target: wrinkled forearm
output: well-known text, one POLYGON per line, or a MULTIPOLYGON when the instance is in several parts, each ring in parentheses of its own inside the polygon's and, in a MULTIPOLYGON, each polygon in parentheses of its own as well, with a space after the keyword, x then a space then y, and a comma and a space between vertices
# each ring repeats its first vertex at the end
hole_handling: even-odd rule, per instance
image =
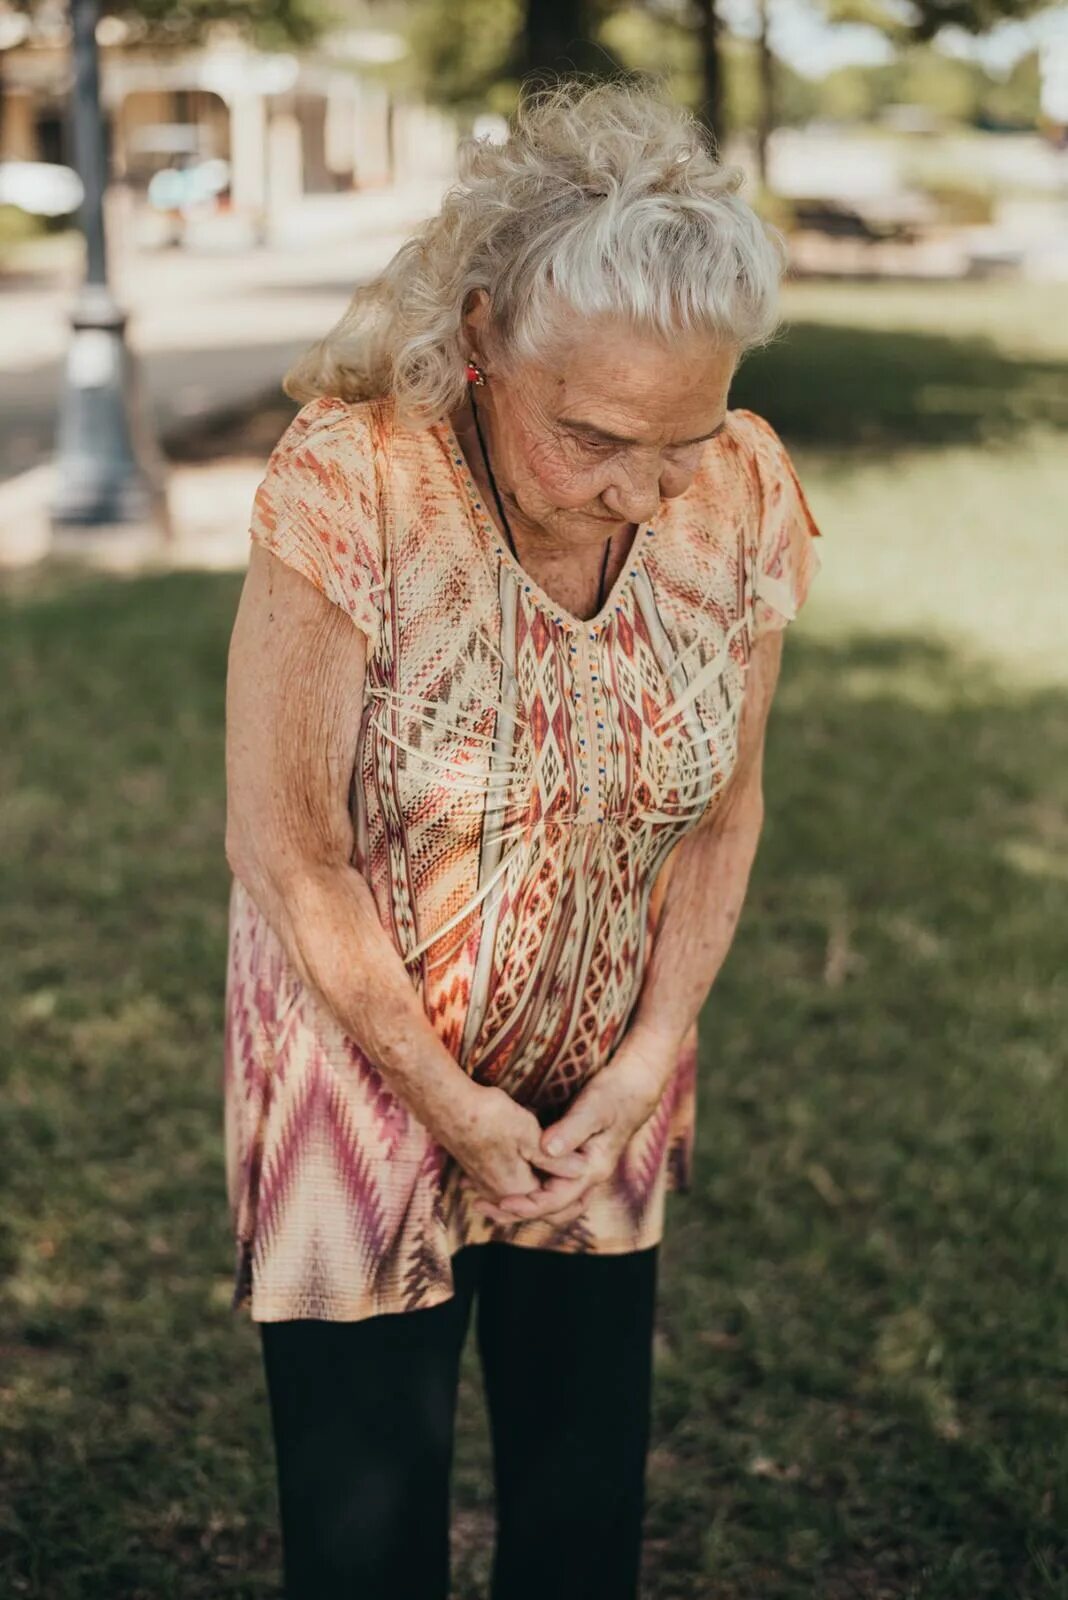
POLYGON ((731 945, 741 913, 763 823, 763 804, 757 787, 742 806, 736 808, 720 828, 714 823, 687 836, 677 848, 631 1029, 657 1043, 664 1058, 671 1061, 697 1017, 731 945))
POLYGON ((315 992, 340 1026, 381 1073, 388 1087, 438 1141, 448 1144, 451 1130, 473 1115, 478 1088, 453 1057, 431 1025, 401 959, 381 923, 369 886, 361 874, 347 863, 331 862, 288 869, 283 882, 271 882, 264 873, 241 875, 278 936, 302 981, 315 992))

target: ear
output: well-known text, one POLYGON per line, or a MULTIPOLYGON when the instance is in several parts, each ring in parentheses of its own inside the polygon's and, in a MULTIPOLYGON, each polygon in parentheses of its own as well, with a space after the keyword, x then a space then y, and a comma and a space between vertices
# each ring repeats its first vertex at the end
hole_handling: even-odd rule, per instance
POLYGON ((462 318, 462 325, 467 354, 481 357, 484 366, 486 356, 486 331, 488 326, 490 313, 490 299, 487 291, 481 288, 477 288, 470 291, 465 300, 462 318))

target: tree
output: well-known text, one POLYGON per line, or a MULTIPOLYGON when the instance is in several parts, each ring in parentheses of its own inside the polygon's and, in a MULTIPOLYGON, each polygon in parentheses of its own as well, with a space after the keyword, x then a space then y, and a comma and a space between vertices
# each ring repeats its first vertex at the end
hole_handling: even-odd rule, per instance
POLYGON ((757 115, 756 138, 759 176, 763 188, 768 188, 768 158, 770 138, 779 121, 778 88, 776 62, 770 47, 769 32, 769 0, 758 0, 759 29, 757 43, 757 51, 760 86, 759 110, 757 115))
MULTIPOLYGON (((329 0, 183 0, 179 6, 172 0, 100 0, 100 14, 117 17, 127 24, 130 42, 187 45, 199 41, 211 27, 226 23, 266 48, 310 44, 336 19, 329 0)), ((14 9, 32 16, 40 9, 35 0, 8 0, 14 9)))
POLYGON ((519 0, 422 0, 413 8, 408 35, 420 89, 434 103, 474 113, 488 106, 503 115, 513 108, 521 72, 519 41, 523 15, 519 0))
POLYGON ((539 83, 576 73, 597 76, 618 72, 621 64, 605 34, 605 25, 617 8, 609 0, 416 0, 412 7, 409 35, 426 95, 438 103, 473 111, 486 106, 503 113, 513 108, 523 80, 539 83))
POLYGON ((716 7, 716 0, 694 0, 697 46, 701 77, 701 92, 696 111, 711 133, 722 143, 726 133, 724 114, 724 95, 721 41, 722 22, 716 7))
POLYGON ((1053 0, 911 0, 917 15, 911 25, 912 36, 921 41, 932 40, 944 27, 955 26, 974 34, 985 33, 1000 22, 1010 20, 1019 21, 1046 8, 1053 0))
POLYGON ((830 22, 862 22, 879 28, 898 42, 930 42, 946 27, 956 27, 974 35, 986 33, 1002 21, 1021 21, 1048 8, 1060 0, 910 0, 906 10, 895 0, 825 0, 824 12, 830 22))
POLYGON ((542 78, 570 73, 601 74, 616 70, 619 65, 599 40, 600 29, 611 6, 604 0, 525 0, 520 46, 520 63, 523 77, 542 78))

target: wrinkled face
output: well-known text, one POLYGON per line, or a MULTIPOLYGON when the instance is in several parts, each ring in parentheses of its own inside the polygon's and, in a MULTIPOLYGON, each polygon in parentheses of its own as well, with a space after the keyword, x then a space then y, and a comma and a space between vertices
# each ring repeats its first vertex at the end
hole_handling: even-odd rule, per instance
POLYGON ((495 364, 481 309, 467 320, 470 344, 487 373, 487 385, 476 392, 481 416, 490 410, 492 461, 505 502, 561 546, 599 543, 624 526, 654 520, 662 499, 683 494, 695 476, 705 444, 722 428, 738 351, 711 343, 707 336, 687 336, 668 344, 612 319, 569 323, 554 360, 502 368, 495 364))

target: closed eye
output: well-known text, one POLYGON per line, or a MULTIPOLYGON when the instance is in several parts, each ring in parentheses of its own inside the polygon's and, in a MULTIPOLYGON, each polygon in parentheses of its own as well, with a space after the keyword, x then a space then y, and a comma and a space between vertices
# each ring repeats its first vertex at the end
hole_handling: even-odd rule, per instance
MULTIPOLYGON (((582 434, 571 433, 569 437, 572 443, 586 451, 598 456, 602 456, 633 448, 619 441, 582 434)), ((700 439, 665 447, 662 454, 670 459, 686 458, 697 452, 708 442, 719 437, 723 430, 722 425, 704 439, 700 439)))

